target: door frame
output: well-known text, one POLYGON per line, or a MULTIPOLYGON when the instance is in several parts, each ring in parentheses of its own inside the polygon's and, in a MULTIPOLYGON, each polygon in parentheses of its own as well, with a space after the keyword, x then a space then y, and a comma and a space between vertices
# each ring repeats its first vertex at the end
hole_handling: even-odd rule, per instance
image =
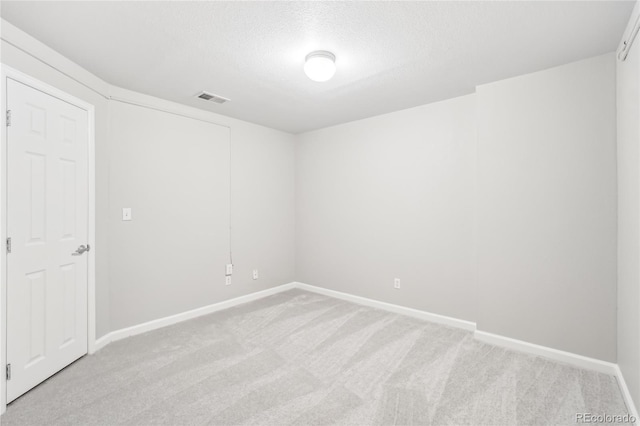
POLYGON ((8 130, 6 121, 7 99, 7 81, 11 79, 76 106, 87 111, 88 125, 88 242, 92 248, 88 253, 87 309, 88 341, 87 354, 93 354, 96 349, 96 338, 95 257, 95 109, 93 105, 6 65, 0 63, 1 88, 0 105, 2 128, 0 142, 0 254, 0 324, 0 392, 0 413, 6 412, 7 388, 5 369, 7 358, 7 256, 5 241, 7 237, 7 169, 8 163, 7 148, 8 130))

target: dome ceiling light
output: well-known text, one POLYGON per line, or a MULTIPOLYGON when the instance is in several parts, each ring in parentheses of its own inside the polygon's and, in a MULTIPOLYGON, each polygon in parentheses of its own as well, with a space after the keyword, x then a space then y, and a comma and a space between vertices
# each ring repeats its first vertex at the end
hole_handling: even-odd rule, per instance
POLYGON ((325 82, 332 78, 336 71, 335 56, 333 53, 326 51, 315 51, 308 54, 305 59, 304 71, 311 80, 318 82, 325 82))

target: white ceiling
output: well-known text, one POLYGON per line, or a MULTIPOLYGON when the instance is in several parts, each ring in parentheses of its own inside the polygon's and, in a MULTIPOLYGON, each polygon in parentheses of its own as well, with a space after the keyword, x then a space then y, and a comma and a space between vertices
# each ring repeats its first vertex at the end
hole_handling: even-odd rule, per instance
POLYGON ((297 133, 470 93, 478 85, 613 51, 618 44, 633 7, 633 1, 385 2, 116 2, 2 1, 2 17, 108 82, 118 86, 279 129, 297 133), (302 73, 305 54, 320 49, 334 52, 338 69, 334 78, 326 83, 314 83, 302 73), (212 104, 192 97, 202 89, 232 99, 224 105, 212 104))

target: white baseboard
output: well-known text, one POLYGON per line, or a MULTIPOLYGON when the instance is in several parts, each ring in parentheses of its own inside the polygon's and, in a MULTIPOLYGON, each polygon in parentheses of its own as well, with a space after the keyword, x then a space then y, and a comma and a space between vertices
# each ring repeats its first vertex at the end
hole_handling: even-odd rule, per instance
POLYGON ((471 331, 475 331, 476 327, 476 323, 474 322, 463 320, 406 307, 379 301, 324 288, 298 282, 294 282, 295 287, 305 290, 355 303, 396 313, 413 317, 432 322, 471 331))
POLYGON ((98 351, 107 345, 112 341, 111 336, 112 333, 107 333, 107 334, 97 339, 96 340, 93 346, 92 350, 89 351, 90 355, 98 351))
POLYGON ((615 376, 617 364, 588 357, 560 350, 515 339, 491 333, 475 330, 474 337, 478 340, 486 343, 537 356, 572 365, 581 368, 595 371, 615 376))
POLYGON ((550 359, 554 361, 565 363, 576 367, 599 372, 613 376, 616 378, 629 414, 637 420, 639 419, 637 410, 618 364, 600 360, 568 352, 507 337, 477 330, 474 333, 474 338, 480 341, 493 345, 517 351, 550 359))
POLYGON ((556 361, 614 376, 618 381, 622 394, 630 414, 638 418, 638 413, 634 404, 619 366, 616 364, 503 336, 476 330, 476 323, 446 316, 397 305, 298 282, 292 282, 286 284, 177 314, 111 332, 95 341, 94 352, 99 350, 112 342, 154 330, 255 300, 281 292, 296 288, 359 304, 421 319, 474 332, 474 338, 486 343, 542 357, 556 361))
POLYGON ((627 408, 630 415, 635 417, 636 421, 635 424, 637 424, 640 419, 637 409, 634 402, 632 398, 621 370, 617 364, 615 366, 615 376, 617 380, 623 396, 627 408))
POLYGON ((362 297, 301 283, 296 282, 286 284, 253 293, 170 316, 150 321, 133 326, 113 331, 97 339, 94 344, 92 353, 96 352, 112 342, 154 330, 245 303, 284 291, 297 288, 356 303, 441 324, 471 331, 475 331, 475 323, 441 315, 418 310, 362 297))
POLYGON ((274 287, 242 296, 202 307, 166 317, 150 321, 133 326, 113 331, 96 340, 94 347, 96 352, 112 342, 151 331, 198 317, 246 303, 272 295, 281 292, 295 288, 295 283, 290 283, 274 287))

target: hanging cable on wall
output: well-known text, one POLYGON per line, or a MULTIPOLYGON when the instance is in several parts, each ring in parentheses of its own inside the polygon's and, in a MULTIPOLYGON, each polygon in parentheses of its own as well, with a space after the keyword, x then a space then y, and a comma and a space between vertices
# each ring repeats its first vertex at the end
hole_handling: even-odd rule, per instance
POLYGON ((618 59, 621 61, 625 61, 634 42, 640 30, 640 12, 637 17, 629 35, 626 40, 623 41, 622 48, 618 54, 618 59))
POLYGON ((232 168, 232 134, 231 127, 228 127, 229 131, 229 222, 229 263, 233 265, 232 248, 232 168))

